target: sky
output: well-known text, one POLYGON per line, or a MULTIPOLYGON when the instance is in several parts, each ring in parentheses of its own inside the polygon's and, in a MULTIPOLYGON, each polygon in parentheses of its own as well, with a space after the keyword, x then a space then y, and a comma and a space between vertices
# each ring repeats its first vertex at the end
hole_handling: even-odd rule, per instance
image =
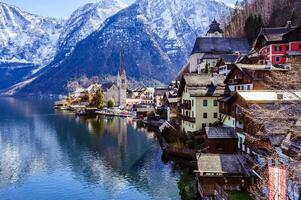
MULTIPOLYGON (((8 4, 17 6, 21 9, 28 12, 33 14, 37 14, 43 16, 59 18, 68 18, 71 14, 74 11, 81 6, 87 3, 96 2, 99 0, 0 0, 0 2, 4 2, 8 4)), ((226 3, 235 3, 236 0, 222 0, 226 3)), ((133 0, 123 0, 125 3, 129 4, 131 3, 135 1, 133 0)))

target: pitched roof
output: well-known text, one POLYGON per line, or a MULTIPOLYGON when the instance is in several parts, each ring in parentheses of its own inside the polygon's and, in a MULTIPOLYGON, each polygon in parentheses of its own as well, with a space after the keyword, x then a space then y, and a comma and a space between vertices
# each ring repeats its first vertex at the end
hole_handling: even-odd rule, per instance
POLYGON ((238 69, 239 70, 245 75, 250 78, 253 79, 256 71, 264 71, 268 72, 273 71, 282 71, 284 72, 289 70, 285 69, 267 65, 253 64, 244 64, 236 63, 238 64, 234 64, 233 67, 227 76, 225 82, 227 82, 231 76, 231 75, 234 71, 238 69))
POLYGON ((239 91, 236 93, 244 99, 244 100, 252 102, 268 102, 287 101, 300 101, 301 99, 301 91, 279 91, 273 90, 275 91, 239 91))
POLYGON ((165 92, 168 92, 169 90, 169 88, 155 88, 154 91, 154 95, 157 96, 164 96, 165 92))
POLYGON ((208 139, 236 139, 237 137, 236 132, 235 134, 235 129, 231 127, 210 127, 206 129, 206 132, 208 139))
POLYGON ((102 84, 102 88, 104 91, 108 91, 109 89, 115 85, 115 83, 111 82, 106 83, 102 84))
POLYGON ((214 53, 229 54, 233 54, 237 52, 239 52, 243 54, 247 54, 250 50, 250 46, 247 39, 245 38, 218 38, 204 37, 200 37, 196 39, 195 44, 193 50, 191 54, 200 53, 214 53))
MULTIPOLYGON (((252 132, 252 135, 258 140, 268 139, 272 145, 277 146, 281 144, 281 143, 288 134, 292 134, 296 138, 301 136, 301 127, 299 123, 300 118, 301 114, 301 100, 296 102, 292 102, 259 104, 253 104, 245 108, 241 108, 241 110, 245 116, 251 120, 249 123, 262 128, 256 132, 252 132)), ((247 137, 246 140, 250 141, 247 137)))
POLYGON ((246 176, 250 175, 250 172, 247 164, 246 163, 246 158, 242 155, 236 155, 216 154, 197 154, 197 160, 198 168, 199 172, 204 173, 208 172, 209 173, 213 173, 232 174, 246 176))
POLYGON ((224 76, 222 75, 217 75, 213 76, 206 74, 202 74, 191 73, 187 74, 184 74, 181 81, 180 86, 178 93, 178 96, 181 96, 184 90, 185 85, 190 95, 195 97, 204 96, 221 96, 225 94, 226 90, 226 86, 224 83, 224 76), (216 81, 215 86, 212 81, 216 81))
POLYGON ((294 26, 290 27, 285 27, 267 28, 262 28, 260 34, 259 32, 259 36, 264 36, 267 41, 282 41, 284 39, 284 35, 297 28, 297 26, 294 26))
POLYGON ((288 22, 288 24, 284 27, 263 28, 262 28, 256 39, 254 43, 254 47, 257 48, 261 48, 263 43, 264 46, 266 44, 264 43, 262 42, 265 41, 269 44, 270 43, 288 42, 294 38, 296 37, 292 36, 294 32, 300 30, 301 26, 292 26, 290 22, 288 22))

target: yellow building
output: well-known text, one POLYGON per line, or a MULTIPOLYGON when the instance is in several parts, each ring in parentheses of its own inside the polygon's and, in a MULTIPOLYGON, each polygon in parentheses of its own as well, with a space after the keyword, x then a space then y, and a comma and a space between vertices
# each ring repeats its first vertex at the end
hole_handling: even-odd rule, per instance
POLYGON ((226 87, 224 83, 224 77, 220 75, 197 74, 189 73, 191 74, 186 74, 182 77, 179 90, 178 95, 181 99, 180 101, 181 115, 181 124, 183 132, 195 132, 205 128, 214 124, 215 123, 220 121, 219 108, 219 100, 224 97, 226 91, 226 87))

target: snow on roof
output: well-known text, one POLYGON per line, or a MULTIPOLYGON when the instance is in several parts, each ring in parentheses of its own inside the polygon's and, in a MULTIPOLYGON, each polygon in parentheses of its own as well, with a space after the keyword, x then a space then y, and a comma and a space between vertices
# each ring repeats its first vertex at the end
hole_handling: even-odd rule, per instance
POLYGON ((278 101, 282 100, 287 101, 296 101, 301 100, 301 91, 239 91, 238 93, 241 97, 247 101, 278 101))

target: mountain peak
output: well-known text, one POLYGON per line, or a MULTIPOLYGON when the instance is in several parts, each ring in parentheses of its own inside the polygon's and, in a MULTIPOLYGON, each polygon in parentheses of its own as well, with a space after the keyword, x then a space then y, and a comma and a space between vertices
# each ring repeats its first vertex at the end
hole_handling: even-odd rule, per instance
MULTIPOLYGON (((120 0, 112 0, 110 1, 106 0, 102 0, 95 3, 89 3, 81 7, 72 13, 71 17, 68 20, 64 29, 61 34, 59 39, 58 44, 60 50, 56 55, 67 55, 71 52, 73 47, 80 41, 85 38, 93 32, 99 29, 105 20, 115 14, 119 11, 127 7, 127 5, 120 0)), ((60 59, 59 57, 55 59, 60 59)))

